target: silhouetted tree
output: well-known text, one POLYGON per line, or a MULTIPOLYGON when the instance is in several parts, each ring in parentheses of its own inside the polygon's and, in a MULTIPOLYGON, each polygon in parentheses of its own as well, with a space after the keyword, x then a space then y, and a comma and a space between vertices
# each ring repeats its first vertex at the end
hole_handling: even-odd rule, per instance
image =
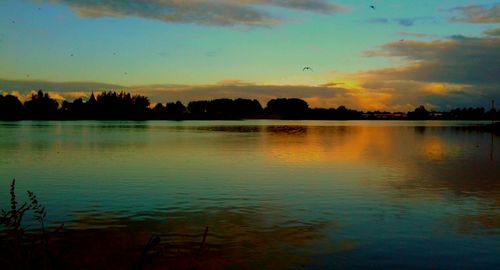
POLYGON ((24 115, 24 109, 23 105, 16 96, 10 95, 0 95, 0 120, 7 120, 11 121, 15 120, 19 120, 23 119, 24 115))
POLYGON ((214 119, 215 119, 238 118, 235 114, 235 109, 234 102, 230 99, 225 98, 223 99, 216 99, 209 102, 208 101, 207 108, 207 113, 209 118, 214 119))
POLYGON ((187 108, 189 112, 193 118, 206 118, 206 115, 208 111, 208 107, 209 101, 191 101, 193 102, 189 102, 187 108))
POLYGON ((255 117, 263 114, 263 109, 259 101, 255 99, 254 100, 244 99, 239 98, 235 100, 234 101, 234 113, 240 117, 240 118, 244 118, 255 117))
POLYGON ((167 103, 166 108, 167 119, 174 119, 179 120, 184 118, 186 113, 187 113, 187 108, 179 101, 178 101, 174 103, 167 103))
POLYGON ((430 113, 427 111, 423 105, 421 105, 412 112, 409 112, 408 114, 408 118, 415 120, 424 120, 429 119, 429 117, 430 113))
MULTIPOLYGON (((133 96, 129 93, 119 92, 121 93, 111 92, 103 92, 97 96, 95 103, 96 119, 147 119, 150 111, 149 107, 150 103, 148 97, 137 95, 133 96)), ((95 105, 90 105, 93 103, 92 96, 88 103, 90 109, 95 105)))
POLYGON ((267 107, 263 109, 259 101, 239 98, 234 100, 225 98, 208 101, 204 100, 190 102, 186 108, 180 101, 165 104, 158 103, 151 109, 149 100, 146 96, 136 95, 132 96, 130 93, 104 92, 97 95, 92 94, 86 103, 82 98, 77 98, 73 102, 65 101, 59 106, 58 102, 40 89, 37 93, 33 93, 28 101, 22 104, 17 97, 10 95, 0 95, 0 120, 44 119, 72 119, 76 120, 87 119, 131 120, 162 119, 182 120, 187 119, 230 119, 263 118, 337 120, 372 119, 407 119, 438 119, 467 120, 491 120, 500 119, 500 111, 493 109, 487 111, 483 108, 457 108, 447 112, 429 112, 424 106, 420 106, 406 115, 402 113, 392 113, 384 111, 370 111, 366 113, 341 106, 337 108, 318 108, 310 109, 306 101, 296 98, 284 98, 272 99, 267 103, 267 107))
POLYGON ((457 108, 450 111, 447 115, 447 119, 460 120, 488 120, 492 119, 492 115, 494 117, 496 113, 494 109, 492 109, 486 113, 484 108, 473 108, 469 107, 471 108, 457 108))
POLYGON ((166 107, 161 103, 157 103, 153 108, 152 110, 153 114, 153 118, 156 119, 165 119, 167 118, 166 113, 166 107))
POLYGON ((286 98, 279 98, 270 100, 267 104, 267 113, 277 115, 284 119, 307 119, 307 114, 309 107, 306 101, 301 99, 293 98, 288 99, 286 98))
POLYGON ((133 118, 138 119, 147 119, 150 111, 150 107, 149 109, 150 104, 149 100, 146 96, 136 95, 132 97, 133 105, 133 118))
POLYGON ((494 120, 492 121, 500 119, 500 110, 496 110, 495 108, 491 108, 486 114, 486 119, 489 120, 494 120))
POLYGON ((57 119, 57 111, 59 106, 58 102, 50 97, 48 93, 44 94, 42 90, 40 90, 36 93, 37 94, 33 93, 30 100, 26 101, 24 105, 27 111, 29 119, 47 120, 46 119, 57 119))
POLYGON ((349 109, 344 106, 340 106, 336 109, 335 113, 336 115, 336 119, 343 120, 356 119, 360 119, 362 114, 362 113, 355 110, 353 110, 349 109))
POLYGON ((82 98, 75 99, 72 103, 67 101, 63 101, 61 108, 61 117, 65 119, 89 119, 90 115, 87 106, 88 105, 84 103, 82 98))
POLYGON ((351 120, 362 119, 363 112, 349 109, 344 106, 341 106, 336 109, 334 108, 327 109, 321 108, 310 109, 308 116, 308 119, 325 120, 351 120))
POLYGON ((216 99, 209 101, 194 101, 189 103, 187 108, 191 118, 196 119, 238 119, 254 117, 262 114, 263 110, 261 104, 256 100, 242 99, 240 98, 235 100, 224 98, 222 99, 216 99))

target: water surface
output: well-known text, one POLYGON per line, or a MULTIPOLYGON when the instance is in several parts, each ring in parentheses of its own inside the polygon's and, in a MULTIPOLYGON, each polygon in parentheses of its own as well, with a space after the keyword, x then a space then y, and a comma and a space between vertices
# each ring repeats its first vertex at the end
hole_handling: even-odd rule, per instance
POLYGON ((13 123, 0 122, 0 199, 2 208, 8 207, 8 189, 11 179, 16 177, 18 193, 32 189, 46 206, 51 224, 65 223, 66 228, 76 230, 126 228, 129 234, 142 232, 157 234, 170 243, 197 243, 206 225, 211 229, 206 242, 219 259, 221 267, 311 269, 372 267, 385 268, 500 268, 500 137, 476 129, 477 122, 401 121, 276 121, 98 122, 92 121, 46 122, 25 121, 13 123))

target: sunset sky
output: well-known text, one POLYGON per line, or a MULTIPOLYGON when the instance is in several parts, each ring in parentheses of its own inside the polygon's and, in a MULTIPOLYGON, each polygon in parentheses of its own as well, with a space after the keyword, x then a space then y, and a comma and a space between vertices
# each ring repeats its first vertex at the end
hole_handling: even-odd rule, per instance
POLYGON ((312 107, 336 107, 342 104, 355 109, 405 111, 422 104, 430 108, 445 110, 460 106, 488 106, 493 98, 500 104, 500 2, 489 0, 421 0, 417 1, 385 0, 149 0, 1 0, 0 8, 0 91, 24 96, 37 89, 48 91, 59 99, 73 100, 78 97, 88 97, 91 91, 122 90, 149 96, 152 102, 187 101, 225 97, 256 98, 263 102, 276 97, 296 97, 306 99, 312 107), (305 66, 311 67, 313 71, 302 71, 305 66))

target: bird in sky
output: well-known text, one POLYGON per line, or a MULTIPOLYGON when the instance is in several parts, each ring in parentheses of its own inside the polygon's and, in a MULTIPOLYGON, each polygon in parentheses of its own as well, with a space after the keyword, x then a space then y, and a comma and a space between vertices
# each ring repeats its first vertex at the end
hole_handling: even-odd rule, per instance
POLYGON ((313 69, 311 67, 307 66, 303 68, 303 71, 310 70, 308 71, 313 71, 313 69))
POLYGON ((375 6, 374 5, 370 5, 370 9, 371 7, 374 11, 375 10, 375 6))

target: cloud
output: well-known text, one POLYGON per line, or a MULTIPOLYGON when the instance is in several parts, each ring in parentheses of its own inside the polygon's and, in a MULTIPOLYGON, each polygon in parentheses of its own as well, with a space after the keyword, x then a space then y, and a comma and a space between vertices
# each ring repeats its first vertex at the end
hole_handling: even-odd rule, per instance
POLYGON ((219 98, 242 98, 257 99, 265 103, 271 99, 279 97, 316 98, 329 99, 337 97, 345 93, 347 89, 296 85, 262 85, 229 80, 210 85, 192 86, 163 86, 151 87, 145 86, 128 88, 134 91, 139 91, 161 102, 179 100, 186 102, 194 100, 209 100, 219 98))
POLYGON ((247 83, 239 81, 226 80, 222 82, 211 85, 191 86, 183 86, 131 87, 128 89, 134 92, 139 92, 148 96, 154 101, 159 102, 171 102, 176 100, 180 100, 185 103, 195 100, 209 100, 219 98, 238 98, 257 99, 264 105, 270 100, 276 98, 288 98, 292 97, 304 99, 309 103, 311 107, 336 108, 342 105, 352 108, 367 110, 388 109, 391 105, 391 94, 385 91, 370 91, 360 88, 352 88, 344 87, 340 83, 315 86, 297 85, 267 85, 247 83))
POLYGON ((338 87, 344 85, 344 83, 340 82, 329 82, 325 83, 318 86, 327 87, 338 87))
MULTIPOLYGON (((207 85, 149 85, 122 87, 114 87, 110 89, 96 87, 96 83, 90 83, 86 86, 83 82, 73 83, 79 87, 65 88, 72 83, 44 82, 52 87, 42 89, 57 97, 59 101, 66 100, 73 100, 81 97, 87 99, 91 91, 98 92, 110 90, 130 92, 134 94, 147 95, 152 103, 162 102, 160 103, 173 102, 179 100, 186 104, 191 101, 200 100, 210 100, 220 98, 237 98, 258 99, 264 106, 270 99, 295 97, 306 100, 311 107, 334 108, 343 105, 354 109, 372 110, 409 111, 422 104, 429 108, 444 109, 467 106, 482 106, 490 100, 483 92, 486 88, 478 88, 474 86, 434 82, 423 82, 407 80, 400 80, 394 77, 379 77, 387 70, 376 70, 349 75, 358 80, 360 85, 351 85, 351 83, 335 82, 315 86, 297 85, 266 85, 244 82, 237 80, 227 80, 207 85), (61 89, 57 91, 52 89, 61 89)), ((9 92, 15 91, 24 100, 28 98, 32 92, 32 82, 17 81, 18 90, 0 87, 0 91, 9 92)), ((490 87, 488 91, 494 93, 495 88, 490 87)))
POLYGON ((407 32, 402 31, 397 33, 401 36, 410 37, 423 38, 427 38, 436 37, 436 35, 424 34, 423 33, 407 32))
POLYGON ((351 75, 361 82, 361 87, 375 91, 383 89, 392 93, 392 104, 401 104, 405 102, 420 103, 428 103, 442 109, 461 106, 486 106, 491 99, 500 99, 500 94, 498 90, 500 86, 500 50, 500 39, 492 34, 481 37, 474 37, 454 36, 446 39, 427 42, 414 41, 396 42, 383 45, 379 50, 366 52, 367 57, 396 57, 405 59, 409 62, 403 66, 379 69, 362 72, 351 75))
POLYGON ((44 90, 49 90, 59 92, 91 91, 107 91, 120 89, 125 87, 119 85, 102 83, 94 82, 56 82, 36 80, 8 80, 0 79, 0 90, 12 91, 13 90, 25 92, 30 91, 41 89, 44 90))
POLYGON ((452 12, 456 12, 461 13, 458 15, 451 18, 452 21, 482 24, 496 23, 500 23, 500 2, 492 5, 471 5, 462 7, 458 7, 451 10, 452 12))
POLYGON ((9 92, 18 91, 20 96, 29 97, 33 90, 41 89, 52 94, 57 94, 58 100, 73 100, 80 97, 88 97, 91 91, 97 92, 104 91, 124 91, 148 96, 152 102, 171 102, 179 100, 186 104, 190 101, 201 100, 210 100, 220 98, 240 98, 257 99, 264 105, 273 98, 288 98, 292 97, 304 99, 313 107, 337 107, 343 105, 353 108, 366 109, 374 109, 387 108, 390 95, 384 92, 371 92, 361 89, 344 87, 343 83, 333 83, 317 86, 295 85, 264 85, 234 80, 227 80, 208 85, 159 85, 123 86, 93 83, 77 82, 73 83, 67 82, 46 82, 20 81, 9 81, 0 79, 0 91, 9 92))
POLYGON ((492 37, 483 37, 479 38, 459 36, 455 36, 448 39, 429 42, 411 41, 390 43, 382 46, 379 50, 367 52, 366 56, 372 57, 376 56, 404 58, 410 62, 407 66, 396 68, 388 68, 375 71, 381 80, 386 79, 410 80, 414 81, 433 82, 442 82, 464 84, 489 85, 500 85, 500 49, 500 39, 492 37))
POLYGON ((219 98, 241 98, 258 99, 263 105, 270 99, 282 97, 295 97, 305 99, 313 107, 336 107, 343 105, 356 109, 373 110, 408 111, 422 104, 429 108, 446 110, 457 107, 482 106, 486 107, 492 99, 500 100, 500 49, 500 40, 497 29, 487 31, 480 37, 453 36, 445 39, 429 41, 417 41, 393 42, 380 46, 377 50, 366 52, 366 57, 380 57, 399 58, 406 60, 406 64, 400 66, 363 71, 351 74, 331 73, 328 81, 323 81, 318 85, 279 85, 259 84, 237 80, 227 80, 205 85, 176 85, 168 84, 125 86, 91 82, 61 82, 0 80, 0 89, 7 92, 18 91, 25 95, 33 90, 42 89, 46 91, 59 93, 63 98, 71 100, 81 96, 88 96, 91 91, 125 91, 148 96, 152 102, 170 102, 179 100, 185 103, 195 100, 209 100, 219 98))
POLYGON ((411 18, 376 18, 367 20, 368 23, 389 24, 399 24, 400 26, 409 27, 414 25, 417 23, 436 23, 436 19, 433 17, 413 17, 411 18))
POLYGON ((245 4, 273 5, 284 8, 302 10, 329 14, 333 13, 337 13, 346 11, 346 8, 338 5, 332 4, 327 1, 323 0, 234 0, 230 2, 245 4))
POLYGON ((40 0, 38 1, 68 5, 74 12, 83 17, 126 17, 131 16, 157 20, 170 23, 191 23, 201 25, 234 26, 235 25, 258 26, 272 26, 281 23, 282 19, 278 18, 263 8, 268 7, 274 7, 327 14, 332 14, 346 11, 344 7, 338 5, 332 4, 325 0, 228 0, 153 0, 149 1, 139 0, 40 0))
POLYGON ((500 28, 494 28, 496 29, 491 29, 484 32, 482 33, 488 36, 499 37, 500 37, 500 28))

